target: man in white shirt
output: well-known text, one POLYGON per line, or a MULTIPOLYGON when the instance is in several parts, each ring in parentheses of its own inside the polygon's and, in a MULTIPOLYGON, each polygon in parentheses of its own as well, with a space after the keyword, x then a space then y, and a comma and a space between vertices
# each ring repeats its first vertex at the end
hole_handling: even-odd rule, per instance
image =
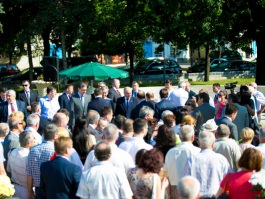
POLYGON ((202 131, 199 135, 199 140, 201 151, 199 154, 192 156, 185 170, 186 175, 190 175, 194 177, 199 180, 200 184, 201 184, 200 197, 205 198, 209 198, 214 197, 217 192, 219 188, 221 181, 224 177, 230 170, 229 164, 226 158, 222 155, 214 152, 213 148, 215 141, 215 137, 213 133, 206 131, 202 131))
POLYGON ((92 167, 83 173, 80 182, 76 195, 77 196, 83 199, 94 198, 113 198, 131 199, 133 194, 126 176, 124 172, 119 168, 113 166, 109 160, 111 156, 111 148, 106 141, 101 141, 96 145, 95 150, 95 155, 98 161, 95 166, 92 167))
POLYGON ((42 143, 42 139, 41 135, 37 132, 39 127, 40 117, 36 114, 30 114, 27 118, 27 126, 25 130, 27 130, 31 132, 32 132, 33 135, 35 140, 35 144, 38 145, 36 144, 40 144, 42 143))
POLYGON ((185 125, 181 127, 179 136, 182 142, 180 144, 173 148, 169 150, 165 158, 165 164, 164 168, 168 173, 169 180, 171 185, 171 194, 170 194, 173 198, 177 195, 176 188, 177 184, 178 184, 180 179, 185 175, 184 171, 185 167, 192 155, 196 155, 200 152, 200 148, 194 146, 192 143, 193 142, 195 137, 194 132, 194 128, 189 125, 185 125))
MULTIPOLYGON (((117 147, 116 142, 118 138, 119 134, 118 129, 115 124, 109 124, 104 128, 103 132, 103 136, 108 143, 111 149, 111 155, 109 160, 112 164, 114 166, 119 168, 125 172, 126 174, 128 170, 129 169, 135 167, 134 161, 133 160, 129 154, 125 151, 117 147)), ((88 155, 86 161, 84 165, 84 171, 90 168, 95 165, 98 162, 95 156, 95 152, 93 149, 88 155)))
POLYGON ((178 89, 177 90, 173 90, 169 95, 169 99, 177 106, 175 107, 181 107, 185 106, 186 101, 188 100, 189 96, 188 92, 185 90, 186 86, 186 83, 184 81, 180 81, 178 85, 178 89))
POLYGON ((257 84, 254 82, 252 82, 248 85, 251 86, 255 89, 254 90, 253 94, 255 101, 255 103, 256 107, 255 107, 259 121, 261 120, 261 114, 265 109, 265 97, 263 93, 257 90, 257 84))
POLYGON ((224 124, 222 124, 217 128, 216 137, 216 141, 214 145, 214 151, 223 155, 227 159, 229 163, 231 168, 234 172, 237 171, 237 163, 241 156, 241 152, 239 146, 235 140, 229 138, 230 134, 230 130, 228 126, 224 124))
POLYGON ((135 120, 133 124, 134 133, 134 137, 129 138, 125 141, 120 144, 119 147, 120 148, 129 153, 134 161, 135 161, 135 157, 137 152, 141 149, 144 149, 149 150, 153 148, 152 145, 148 144, 144 141, 144 137, 146 136, 148 129, 148 125, 146 120, 144 119, 139 118, 135 120))
POLYGON ((27 176, 26 172, 27 158, 31 147, 34 146, 34 138, 33 134, 29 131, 23 131, 23 132, 19 134, 19 137, 20 147, 11 151, 8 156, 9 156, 9 158, 7 166, 7 171, 11 173, 11 179, 14 185, 15 189, 15 193, 14 197, 21 198, 28 198, 27 187, 27 176))

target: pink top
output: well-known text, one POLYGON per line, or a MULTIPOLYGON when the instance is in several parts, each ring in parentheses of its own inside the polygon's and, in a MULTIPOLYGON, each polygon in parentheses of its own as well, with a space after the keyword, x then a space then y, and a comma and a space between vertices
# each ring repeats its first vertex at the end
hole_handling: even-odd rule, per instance
POLYGON ((248 171, 240 171, 235 173, 226 175, 222 181, 220 185, 220 186, 224 191, 226 184, 228 178, 228 184, 227 188, 229 192, 229 199, 254 199, 257 192, 256 192, 252 190, 253 186, 248 182, 250 179, 253 173, 254 172, 248 171))
MULTIPOLYGON (((226 106, 226 102, 224 101, 225 102, 220 102, 220 105, 215 117, 217 119, 219 119, 221 117, 223 108, 226 106)), ((215 106, 216 106, 218 105, 218 101, 216 104, 215 102, 215 106)))

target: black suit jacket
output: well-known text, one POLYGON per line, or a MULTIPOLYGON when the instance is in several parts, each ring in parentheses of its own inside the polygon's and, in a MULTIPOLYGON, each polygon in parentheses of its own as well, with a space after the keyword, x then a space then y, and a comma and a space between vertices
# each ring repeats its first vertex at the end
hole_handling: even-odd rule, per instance
POLYGON ((155 118, 160 119, 161 119, 161 115, 163 111, 168 110, 172 111, 176 116, 177 109, 176 105, 171 101, 168 99, 163 99, 155 105, 155 118))
MULTIPOLYGON (((8 120, 8 103, 7 101, 0 103, 0 122, 5 122, 5 124, 8 120)), ((16 100, 16 102, 18 110, 19 111, 23 112, 24 116, 24 120, 26 120, 27 116, 27 113, 26 106, 25 102, 18 100, 16 100)))
POLYGON ((44 134, 44 130, 49 123, 51 123, 51 121, 49 121, 46 117, 40 116, 39 115, 40 119, 38 132, 41 136, 42 135, 44 134))
POLYGON ((58 155, 55 159, 47 162, 45 162, 41 165, 40 170, 41 175, 40 178, 40 187, 42 195, 42 198, 53 199, 69 199, 78 198, 74 195, 76 195, 77 190, 80 180, 82 172, 80 168, 72 163, 68 160, 63 157, 59 156, 58 155))
POLYGON ((67 93, 62 93, 64 94, 60 95, 58 99, 60 107, 61 108, 67 109, 70 115, 69 124, 70 125, 72 125, 73 119, 73 112, 71 108, 72 98, 71 96, 70 101, 67 95, 67 93))
POLYGON ((143 100, 139 102, 132 111, 131 114, 131 118, 134 119, 138 118, 139 116, 140 109, 145 105, 143 104, 147 101, 145 100, 143 100))
MULTIPOLYGON (((38 102, 39 101, 39 97, 38 92, 30 89, 30 103, 34 102, 38 102)), ((30 104, 29 104, 24 90, 22 91, 18 94, 18 98, 17 99, 25 102, 26 106, 30 106, 30 104)))
POLYGON ((119 115, 119 114, 124 116, 128 118, 131 118, 131 113, 133 109, 134 109, 137 104, 137 100, 135 98, 131 97, 129 101, 128 111, 125 103, 125 97, 120 97, 117 101, 116 105, 115 116, 119 115))
POLYGON ((116 107, 116 105, 118 98, 122 97, 120 96, 119 95, 113 87, 109 89, 109 92, 107 97, 111 99, 112 100, 114 105, 114 110, 116 107))
POLYGON ((110 100, 107 100, 100 97, 96 97, 96 98, 89 102, 88 106, 88 110, 93 110, 97 111, 100 115, 101 117, 102 115, 102 109, 105 107, 112 108, 112 106, 110 100))

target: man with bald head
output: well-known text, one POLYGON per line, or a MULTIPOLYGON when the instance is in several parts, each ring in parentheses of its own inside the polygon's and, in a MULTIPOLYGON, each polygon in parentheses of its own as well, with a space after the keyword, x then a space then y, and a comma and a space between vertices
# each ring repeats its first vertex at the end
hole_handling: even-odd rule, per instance
POLYGON ((124 90, 124 97, 122 97, 118 98, 116 105, 115 116, 119 115, 119 114, 124 116, 128 118, 131 118, 131 113, 133 109, 134 109, 137 104, 137 100, 133 97, 132 96, 132 88, 128 87, 125 87, 124 90))

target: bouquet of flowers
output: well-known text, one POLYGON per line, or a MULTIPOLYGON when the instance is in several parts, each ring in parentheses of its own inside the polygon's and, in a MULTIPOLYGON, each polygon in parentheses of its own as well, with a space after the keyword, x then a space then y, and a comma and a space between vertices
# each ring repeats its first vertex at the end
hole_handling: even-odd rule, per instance
POLYGON ((265 170, 262 169, 261 171, 253 173, 253 174, 250 180, 249 181, 253 186, 253 191, 257 192, 256 198, 258 199, 262 199, 265 198, 265 170))
POLYGON ((15 191, 14 186, 12 185, 10 180, 8 176, 2 175, 0 175, 0 199, 5 199, 10 198, 14 195, 15 191))

